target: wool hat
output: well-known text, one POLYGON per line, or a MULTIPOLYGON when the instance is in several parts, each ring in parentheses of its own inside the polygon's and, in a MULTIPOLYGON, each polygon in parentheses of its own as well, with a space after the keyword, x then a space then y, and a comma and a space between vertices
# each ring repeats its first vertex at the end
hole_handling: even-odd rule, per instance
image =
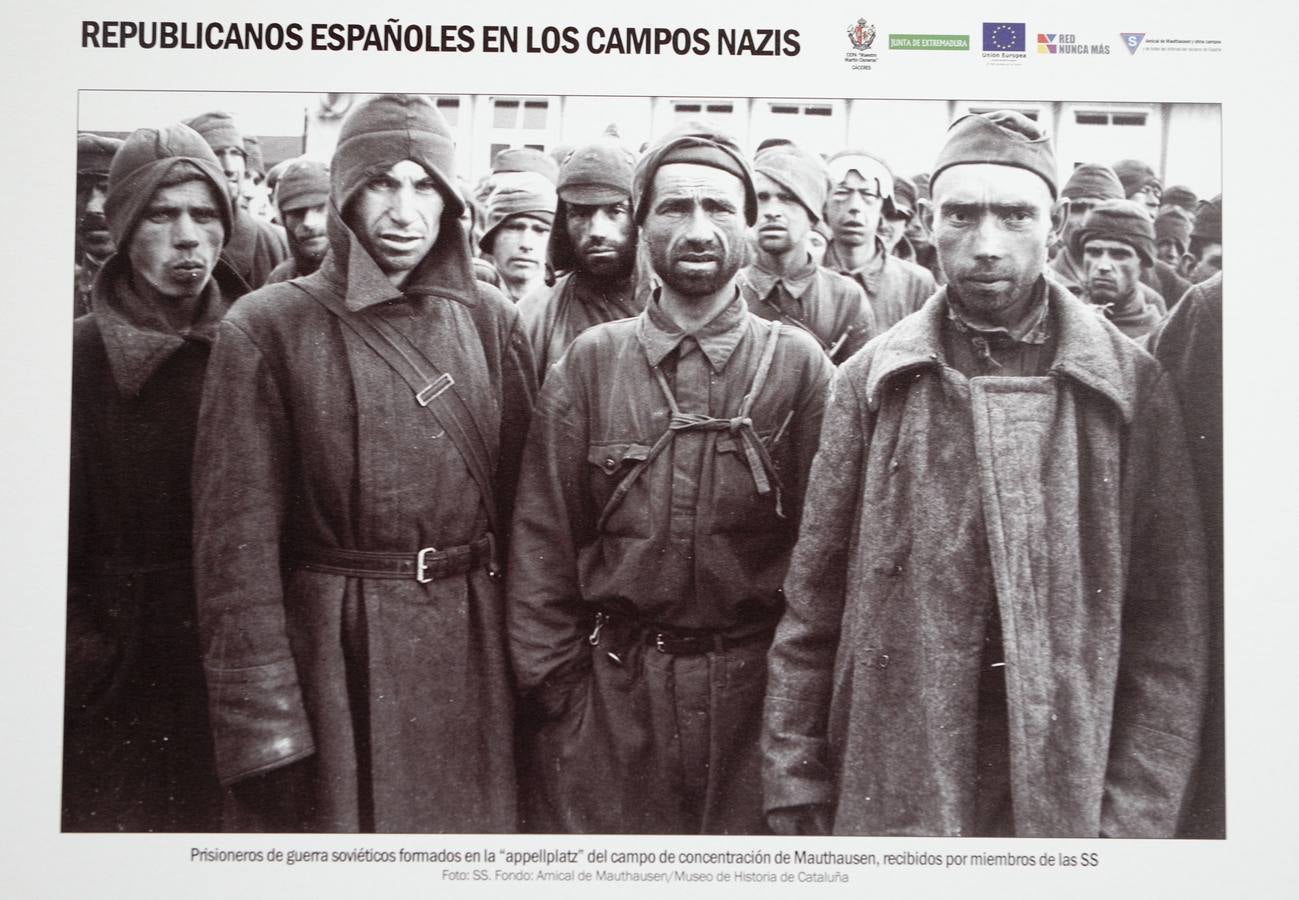
POLYGON ((1074 199, 1086 198, 1103 200, 1116 199, 1126 199, 1124 188, 1115 172, 1109 167, 1101 164, 1085 163, 1075 168, 1060 193, 1063 198, 1074 199))
POLYGON ((189 167, 196 177, 208 183, 224 225, 224 244, 231 239, 233 215, 223 172, 210 145, 194 130, 182 123, 158 128, 141 128, 129 135, 113 158, 105 203, 105 215, 116 246, 123 249, 128 247, 130 238, 159 186, 176 167, 189 167))
POLYGON ((1118 241, 1127 244, 1133 248, 1141 259, 1143 266, 1152 266, 1156 257, 1154 225, 1146 209, 1136 202, 1124 199, 1115 199, 1102 202, 1089 211, 1081 226, 1073 234, 1071 250, 1076 258, 1083 259, 1086 244, 1093 239, 1118 241))
POLYGON ((290 158, 281 161, 272 166, 266 174, 265 182, 267 189, 273 193, 278 185, 279 179, 288 167, 302 157, 290 158))
POLYGON ((508 173, 531 172, 544 176, 554 185, 558 180, 558 165, 552 157, 534 148, 524 147, 522 148, 509 148, 499 151, 493 159, 492 173, 508 173))
POLYGON ((528 215, 545 221, 548 225, 553 223, 557 198, 555 185, 541 174, 534 172, 511 172, 498 175, 495 179, 495 186, 487 202, 486 229, 479 241, 479 248, 490 253, 496 230, 510 218, 519 215, 528 215))
POLYGON ((113 157, 124 142, 120 139, 102 136, 82 131, 77 137, 77 174, 108 175, 113 157))
POLYGON ((604 138, 572 150, 559 169, 557 182, 559 199, 566 202, 588 205, 603 205, 630 200, 633 186, 635 159, 631 152, 613 139, 604 138))
POLYGON ((1044 130, 1035 122, 1021 114, 1010 110, 1000 110, 984 114, 968 114, 957 119, 949 126, 947 139, 935 163, 930 178, 931 193, 942 172, 953 166, 963 164, 992 164, 1021 168, 1040 176, 1047 184, 1053 200, 1058 197, 1056 163, 1052 146, 1044 130))
POLYGON ((828 169, 820 158, 789 142, 772 145, 756 154, 752 168, 792 193, 807 210, 813 223, 820 220, 827 196, 829 184, 828 169))
POLYGON ((916 187, 918 200, 922 200, 927 201, 931 199, 931 193, 930 188, 931 176, 927 173, 919 173, 911 177, 916 187))
POLYGON ((301 157, 290 160, 277 179, 274 198, 275 205, 282 213, 326 204, 329 198, 330 186, 329 168, 317 160, 301 157))
POLYGON ((1140 160, 1134 159, 1126 159, 1115 162, 1112 168, 1122 184, 1126 197, 1130 197, 1145 188, 1151 187, 1161 191, 1162 186, 1152 167, 1140 160))
POLYGON ((1172 185, 1161 194, 1161 204, 1175 206, 1180 208, 1193 217, 1195 213, 1198 200, 1197 195, 1188 187, 1184 185, 1172 185))
POLYGON ((750 165, 736 142, 707 123, 692 121, 676 127, 646 149, 637 164, 634 176, 633 199, 636 224, 642 224, 649 208, 649 199, 656 173, 660 167, 670 164, 692 164, 709 166, 730 173, 740 179, 745 193, 745 221, 751 227, 757 220, 757 203, 750 165))
POLYGON ((452 133, 443 116, 428 97, 415 94, 382 94, 367 99, 353 106, 341 124, 338 140, 330 166, 332 200, 338 211, 343 212, 352 198, 370 178, 407 159, 420 164, 436 182, 450 218, 458 218, 463 210, 463 201, 453 184, 455 147, 452 133))
POLYGON ((1209 200, 1200 202, 1197 209, 1192 237, 1207 242, 1222 243, 1222 195, 1220 194, 1209 200))
POLYGON ((243 138, 231 114, 223 111, 212 111, 187 120, 184 123, 198 133, 209 145, 214 150, 232 147, 247 155, 243 138))
POLYGON ((1179 207, 1173 206, 1162 211, 1155 219, 1154 226, 1156 242, 1164 240, 1173 240, 1177 245, 1180 253, 1185 253, 1188 247, 1194 224, 1192 217, 1179 207))
POLYGON ((915 184, 911 179, 904 176, 895 176, 894 183, 893 205, 896 213, 909 219, 914 216, 917 206, 917 189, 915 184))
POLYGON ((848 173, 854 171, 869 184, 873 182, 876 193, 883 198, 885 211, 893 212, 894 177, 890 168, 880 159, 862 150, 854 149, 846 149, 833 154, 826 162, 829 183, 828 192, 832 193, 835 186, 845 179, 848 173))
POLYGON ((560 166, 554 221, 548 244, 548 258, 553 271, 565 271, 575 268, 576 259, 567 228, 568 204, 605 205, 621 202, 630 204, 636 157, 613 137, 602 137, 591 143, 572 149, 560 166))
POLYGON ((264 176, 266 171, 264 160, 259 139, 255 136, 243 136, 243 147, 246 160, 246 167, 249 172, 264 176))

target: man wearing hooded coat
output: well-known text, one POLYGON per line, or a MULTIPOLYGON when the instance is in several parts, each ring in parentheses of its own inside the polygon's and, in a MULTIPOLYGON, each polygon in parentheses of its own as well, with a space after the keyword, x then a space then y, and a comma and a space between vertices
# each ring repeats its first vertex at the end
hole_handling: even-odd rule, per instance
POLYGON ((407 832, 503 832, 516 828, 512 698, 500 587, 492 572, 491 521, 505 521, 535 389, 530 352, 513 306, 495 289, 474 280, 452 168, 455 149, 445 122, 426 97, 383 94, 357 106, 344 122, 330 168, 329 253, 316 274, 259 290, 221 326, 202 409, 195 488, 200 617, 218 771, 230 791, 230 827, 242 829, 407 832), (466 406, 487 450, 497 510, 474 478, 472 452, 417 400, 409 384, 326 303, 388 329, 407 355, 416 352, 451 377, 466 406), (371 192, 390 190, 397 198, 376 234, 368 217, 371 192), (431 238, 429 250, 393 277, 393 252, 431 238), (412 191, 426 210, 432 189, 440 196, 441 218, 423 219, 410 213, 412 191))
POLYGON ((117 251, 104 262, 90 292, 90 312, 74 322, 63 801, 63 826, 66 830, 211 831, 219 825, 220 796, 214 766, 197 632, 192 564, 190 480, 199 404, 216 324, 246 287, 218 255, 230 236, 231 210, 218 161, 201 137, 185 125, 135 131, 115 155, 108 177, 104 216, 117 251))

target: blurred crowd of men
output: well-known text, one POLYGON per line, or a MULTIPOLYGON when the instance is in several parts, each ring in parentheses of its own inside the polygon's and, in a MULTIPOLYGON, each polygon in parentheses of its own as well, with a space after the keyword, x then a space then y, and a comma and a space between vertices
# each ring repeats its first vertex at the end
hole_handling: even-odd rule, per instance
POLYGON ((1202 200, 1134 158, 1059 171, 1050 138, 1036 122, 1008 110, 954 120, 929 172, 905 177, 867 147, 822 155, 775 136, 749 153, 708 122, 685 123, 633 150, 613 130, 556 150, 505 149, 477 186, 456 175, 454 134, 425 95, 370 96, 347 114, 329 164, 302 156, 265 167, 258 140, 221 110, 118 138, 78 135, 63 827, 67 830, 683 833, 1221 838, 1225 833, 1222 686, 1221 196, 1202 200))

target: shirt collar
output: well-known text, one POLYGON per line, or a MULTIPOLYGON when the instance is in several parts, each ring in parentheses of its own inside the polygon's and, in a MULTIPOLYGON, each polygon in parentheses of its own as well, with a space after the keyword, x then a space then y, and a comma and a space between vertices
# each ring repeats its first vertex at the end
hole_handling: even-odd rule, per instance
POLYGON ((869 295, 873 296, 877 293, 879 284, 887 264, 889 255, 885 249, 882 240, 876 236, 874 243, 875 255, 863 265, 855 269, 849 269, 840 260, 835 245, 831 242, 825 258, 826 265, 859 281, 869 295))
POLYGON ((692 337, 708 359, 714 371, 720 374, 743 335, 748 313, 737 287, 732 301, 713 318, 692 334, 683 331, 660 306, 660 289, 656 290, 640 317, 637 334, 651 366, 657 366, 688 337, 692 337))
POLYGON ((1039 345, 1047 342, 1051 335, 1049 324, 1046 281, 1041 277, 1033 287, 1033 298, 1018 321, 1006 326, 989 326, 976 323, 964 308, 964 304, 950 287, 947 292, 948 302, 947 316, 959 332, 988 339, 994 346, 1006 346, 1018 343, 1039 345))
POLYGON ((748 282, 757 292, 760 297, 767 298, 776 286, 781 285, 790 296, 796 299, 800 299, 812 282, 816 273, 817 266, 812 261, 810 255, 806 255, 802 264, 787 273, 776 273, 762 266, 760 258, 753 263, 746 274, 748 282))

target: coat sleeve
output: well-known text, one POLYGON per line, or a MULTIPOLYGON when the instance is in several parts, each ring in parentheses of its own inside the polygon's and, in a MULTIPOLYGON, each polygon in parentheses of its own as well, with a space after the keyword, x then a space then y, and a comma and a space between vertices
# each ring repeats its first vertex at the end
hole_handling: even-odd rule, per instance
POLYGON ((1161 373, 1149 396, 1136 410, 1130 433, 1125 479, 1133 510, 1128 582, 1122 618, 1121 651, 1101 820, 1101 835, 1113 837, 1172 837, 1174 833, 1197 758, 1208 671, 1208 595, 1200 514, 1183 435, 1182 421, 1167 376, 1161 373))
POLYGON ((542 388, 524 452, 512 533, 507 586, 507 619, 511 653, 521 693, 532 694, 548 715, 557 714, 569 689, 584 673, 588 661, 583 644, 589 613, 581 605, 577 569, 577 551, 594 532, 585 500, 586 418, 570 385, 570 367, 562 365, 553 369, 542 388))
POLYGON ((281 574, 281 531, 288 499, 291 438, 285 405, 261 351, 246 332, 228 319, 221 324, 209 363, 199 418, 193 481, 195 510, 195 568, 199 622, 218 774, 224 785, 275 769, 314 753, 313 740, 286 631, 281 574))
POLYGON ((850 552, 864 473, 864 455, 870 429, 853 377, 857 365, 836 372, 825 412, 819 447, 811 467, 799 534, 785 583, 786 609, 776 633, 769 657, 769 677, 762 742, 766 810, 833 802, 833 775, 827 736, 833 672, 845 600, 850 552))
POLYGON ((496 535, 503 556, 507 551, 508 533, 512 519, 524 445, 537 396, 537 379, 532 351, 521 318, 515 318, 502 351, 501 371, 502 411, 499 438, 499 451, 495 487, 500 528, 507 533, 496 535))

